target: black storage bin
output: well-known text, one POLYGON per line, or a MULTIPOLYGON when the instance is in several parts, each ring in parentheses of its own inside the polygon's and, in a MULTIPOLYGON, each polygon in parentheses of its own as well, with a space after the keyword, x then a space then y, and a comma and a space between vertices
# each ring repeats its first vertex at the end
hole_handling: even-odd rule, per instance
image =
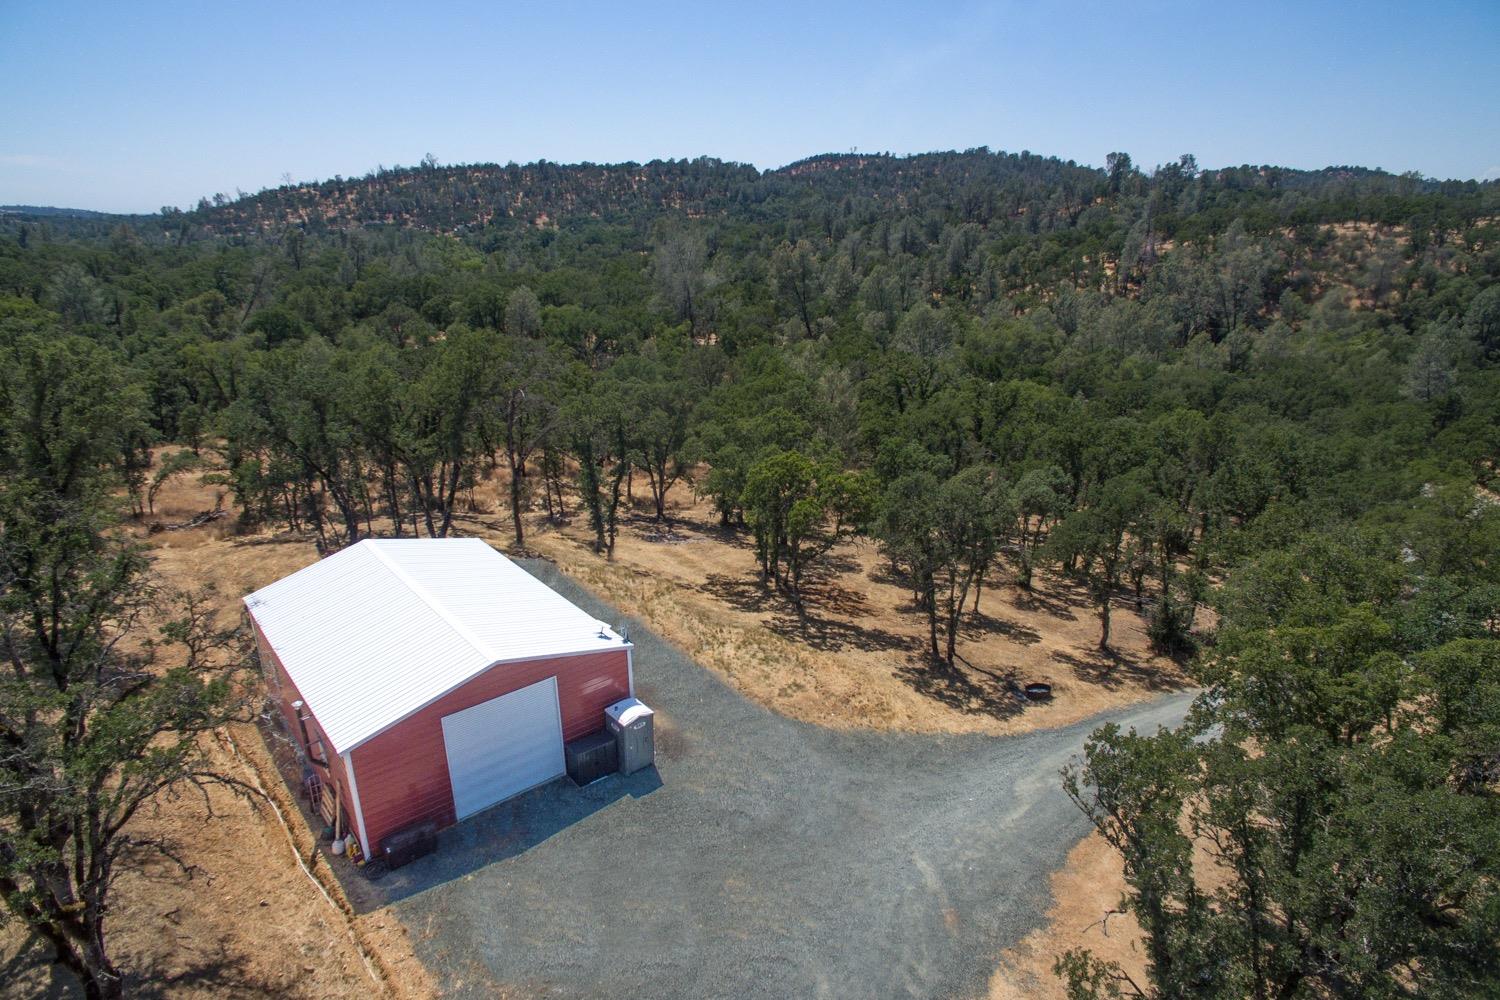
POLYGON ((382 843, 381 855, 389 868, 398 868, 430 853, 436 850, 437 824, 429 821, 408 828, 386 837, 382 843))
POLYGON ((565 764, 568 775, 580 787, 616 771, 618 767, 617 743, 614 735, 605 729, 570 742, 565 745, 565 764))

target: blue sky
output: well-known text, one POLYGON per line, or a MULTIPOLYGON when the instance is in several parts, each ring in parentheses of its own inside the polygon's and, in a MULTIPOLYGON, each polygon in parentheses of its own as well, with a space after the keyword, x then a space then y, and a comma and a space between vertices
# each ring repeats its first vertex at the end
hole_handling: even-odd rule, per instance
POLYGON ((914 4, 652 3, 299 4, 0 2, 0 201, 141 212, 296 180, 359 175, 380 165, 413 164, 430 151, 442 162, 611 161, 708 155, 771 167, 823 151, 911 152, 980 146, 1045 153, 1096 165, 1118 148, 1146 167, 1191 151, 1205 167, 1249 162, 1311 167, 1349 163, 1442 177, 1500 177, 1500 0, 1459 3, 1007 3, 914 4))

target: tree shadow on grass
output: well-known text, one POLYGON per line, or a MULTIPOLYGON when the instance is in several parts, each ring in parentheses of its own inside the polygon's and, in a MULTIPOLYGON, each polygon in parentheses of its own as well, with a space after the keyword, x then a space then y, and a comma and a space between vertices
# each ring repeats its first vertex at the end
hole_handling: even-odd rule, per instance
POLYGON ((795 613, 782 612, 774 615, 764 623, 768 629, 779 636, 823 652, 837 652, 852 648, 868 652, 885 652, 910 649, 913 643, 909 638, 880 628, 864 625, 857 625, 837 619, 821 617, 810 613, 799 618, 795 613))
POLYGON ((1077 615, 1074 609, 1086 604, 1086 596, 1082 592, 1082 588, 1058 586, 1061 594, 1045 592, 1034 587, 1028 588, 1016 587, 1013 602, 1017 608, 1029 611, 1039 611, 1064 620, 1077 620, 1077 615))
POLYGON ((753 539, 745 529, 732 525, 726 526, 721 524, 716 520, 691 522, 696 531, 704 537, 733 548, 749 550, 754 548, 753 539))
POLYGON ((851 555, 839 552, 831 552, 822 556, 816 565, 812 576, 817 579, 827 579, 850 576, 858 573, 861 568, 860 562, 851 555))
POLYGON ((208 955, 196 955, 185 967, 170 973, 163 968, 160 959, 153 957, 130 961, 126 975, 126 993, 129 997, 159 999, 182 996, 186 993, 219 997, 264 997, 285 993, 285 984, 270 983, 252 974, 245 956, 231 954, 222 936, 208 950, 208 955))
POLYGON ((820 576, 803 582, 802 591, 805 607, 828 612, 844 618, 866 618, 874 615, 863 593, 836 584, 833 577, 820 576))
POLYGON ((960 637, 966 642, 981 642, 998 637, 1020 645, 1033 645, 1041 641, 1042 637, 1040 632, 1028 626, 986 614, 982 612, 976 613, 971 610, 962 617, 960 625, 960 637))
POLYGON ((975 675, 940 663, 935 663, 927 656, 909 658, 894 674, 920 694, 964 714, 985 716, 996 719, 1008 719, 1025 711, 1026 703, 1009 690, 1005 679, 982 671, 975 675))
POLYGON ((693 522, 674 519, 659 521, 652 515, 634 514, 619 523, 619 536, 632 536, 638 541, 659 545, 678 545, 699 542, 703 539, 699 527, 693 522))
POLYGON ((909 649, 912 644, 909 638, 881 628, 845 620, 849 618, 868 618, 873 616, 862 595, 830 581, 814 580, 804 585, 804 612, 799 615, 790 600, 754 577, 715 574, 709 576, 698 589, 738 610, 761 616, 762 625, 774 634, 823 652, 837 652, 852 648, 869 652, 909 649))
MULTIPOLYGON (((28 935, 6 962, 0 965, 0 982, 4 987, 4 995, 33 1000, 48 998, 81 997, 83 993, 81 985, 71 972, 62 966, 53 963, 53 950, 45 940, 33 933, 28 935)), ((20 941, 19 932, 15 939, 20 941)))
POLYGON ((910 578, 902 572, 887 559, 882 559, 865 575, 871 582, 899 588, 909 593, 914 589, 910 578))
POLYGON ((1157 666, 1125 655, 1114 649, 1102 650, 1097 647, 1079 651, 1058 651, 1053 653, 1052 659, 1070 668, 1076 678, 1086 683, 1114 690, 1130 681, 1153 691, 1169 691, 1180 690, 1187 685, 1183 678, 1164 672, 1157 666))
POLYGON ((649 542, 675 544, 703 541, 713 541, 736 549, 749 549, 753 547, 753 541, 746 531, 733 525, 725 526, 715 518, 704 519, 679 511, 669 510, 667 523, 656 520, 654 508, 648 502, 646 507, 627 512, 622 503, 618 525, 621 536, 628 533, 641 540, 649 542))
MULTIPOLYGON (((260 998, 285 993, 284 987, 252 975, 245 956, 232 954, 221 936, 204 954, 196 955, 175 972, 168 972, 160 955, 113 954, 123 976, 126 995, 150 1000, 191 994, 224 997, 260 998)), ((84 987, 71 970, 55 962, 52 946, 38 935, 31 934, 10 958, 0 966, 0 991, 7 997, 44 999, 84 997, 84 987)), ((195 942, 194 951, 205 950, 195 942)))
POLYGON ((696 589, 725 603, 736 610, 757 614, 763 614, 779 609, 780 599, 769 587, 761 585, 756 577, 726 574, 710 574, 696 589))

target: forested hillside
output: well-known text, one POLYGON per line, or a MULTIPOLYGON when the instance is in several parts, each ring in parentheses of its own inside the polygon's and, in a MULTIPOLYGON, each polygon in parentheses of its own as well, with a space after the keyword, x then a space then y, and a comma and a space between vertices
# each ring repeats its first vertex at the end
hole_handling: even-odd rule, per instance
MULTIPOLYGON (((874 536, 928 618, 931 670, 952 665, 967 598, 999 573, 1027 580, 1042 565, 1085 583, 1107 648, 1112 602, 1129 593, 1145 600, 1157 648, 1194 662, 1236 744, 1096 745, 1083 802, 1125 853, 1163 996, 1465 995, 1462 987, 1495 983, 1496 776, 1500 521, 1494 491, 1500 447, 1500 183, 1437 182, 1355 168, 1199 170, 1190 157, 1145 173, 1116 153, 1103 171, 1045 157, 975 151, 914 156, 824 155, 769 172, 708 159, 619 165, 424 166, 273 190, 131 221, 0 215, 0 338, 6 503, 51 490, 71 510, 74 462, 105 467, 139 517, 166 476, 209 474, 232 496, 242 522, 307 531, 329 550, 371 533, 446 535, 474 482, 499 474, 508 487, 516 544, 525 545, 523 510, 578 507, 607 556, 632 488, 669 521, 668 490, 688 480, 754 545, 767 589, 800 610, 804 580, 843 534, 874 536), (1236 874, 1217 897, 1199 889, 1168 809, 1195 811, 1236 874), (1234 825, 1250 809, 1272 818, 1264 830, 1234 825), (1252 754, 1254 741, 1299 752, 1252 754)), ((14 539, 18 515, 5 510, 8 573, 26 575, 39 557, 14 539)), ((1113 980, 1080 957, 1067 971, 1102 996, 1113 980)))
POLYGON ((1044 553, 1088 577, 1105 621, 1115 587, 1156 581, 1162 647, 1187 649, 1190 608, 1234 561, 1288 532, 1394 517, 1446 482, 1488 489, 1495 460, 1499 184, 1441 183, 1359 169, 1199 171, 1191 157, 1144 174, 1120 153, 1101 171, 1038 156, 976 151, 915 156, 821 156, 770 173, 710 160, 595 166, 420 167, 273 191, 107 224, 95 216, 5 216, 0 274, 10 349, 94 357, 140 399, 112 428, 133 507, 149 506, 148 449, 158 442, 223 441, 224 476, 245 518, 308 529, 333 548, 374 530, 445 534, 465 487, 504 465, 520 544, 520 511, 576 477, 603 550, 614 534, 622 478, 644 477, 664 519, 666 491, 683 479, 715 498, 725 521, 755 531, 767 578, 795 602, 804 565, 844 531, 874 532, 914 577, 914 593, 952 644, 964 591, 980 584, 992 550, 1014 548, 1024 576, 1044 553), (945 503, 972 520, 977 537, 929 538, 928 515, 945 503))

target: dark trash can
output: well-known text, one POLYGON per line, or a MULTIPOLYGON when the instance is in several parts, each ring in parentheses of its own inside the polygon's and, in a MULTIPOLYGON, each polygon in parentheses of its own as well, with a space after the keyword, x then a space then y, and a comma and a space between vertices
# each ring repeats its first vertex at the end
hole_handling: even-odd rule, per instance
POLYGON ((425 822, 400 831, 385 838, 382 843, 380 856, 387 868, 395 869, 433 852, 436 848, 437 824, 432 822, 425 822))
POLYGON ((616 771, 618 767, 617 741, 615 735, 606 728, 565 744, 565 763, 567 774, 578 786, 585 786, 616 771))
POLYGON ((1050 683, 1028 683, 1024 689, 1026 697, 1031 700, 1051 700, 1052 696, 1052 687, 1050 683))

